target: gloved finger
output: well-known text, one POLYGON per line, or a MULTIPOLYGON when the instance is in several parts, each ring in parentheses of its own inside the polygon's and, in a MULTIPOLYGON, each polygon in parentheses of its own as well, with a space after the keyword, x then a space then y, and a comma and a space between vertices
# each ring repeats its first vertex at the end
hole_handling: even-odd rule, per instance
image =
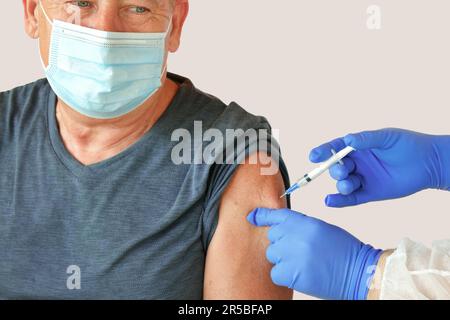
POLYGON ((266 256, 267 260, 273 264, 277 264, 281 262, 281 257, 279 253, 281 251, 277 250, 277 246, 276 244, 272 244, 267 248, 266 252, 266 256))
POLYGON ((341 208, 345 207, 354 206, 361 204, 362 202, 360 201, 359 192, 358 192, 347 195, 337 194, 332 194, 327 196, 325 200, 325 204, 329 207, 336 208, 341 208))
POLYGON ((350 174, 355 170, 355 164, 353 160, 349 158, 346 158, 341 161, 343 161, 343 165, 342 165, 338 163, 332 166, 329 171, 332 178, 339 181, 342 180, 347 179, 350 174))
POLYGON ((289 273, 283 265, 283 263, 279 263, 281 264, 277 264, 272 268, 271 273, 271 278, 274 284, 279 285, 277 286, 282 286, 286 287, 292 283, 289 279, 290 277, 289 273))
POLYGON ((330 158, 333 154, 331 150, 333 149, 337 152, 338 152, 346 147, 344 140, 341 137, 330 142, 323 144, 322 145, 311 150, 309 157, 310 161, 314 163, 322 162, 330 158))
POLYGON ((264 226, 271 226, 283 223, 288 217, 290 213, 290 211, 286 209, 276 210, 265 208, 258 208, 253 211, 247 216, 247 220, 252 224, 259 227, 264 226))
POLYGON ((360 178, 356 175, 349 175, 347 179, 343 180, 337 182, 337 188, 339 192, 343 195, 349 195, 357 190, 361 187, 361 182, 360 178))
POLYGON ((350 134, 344 137, 344 141, 347 146, 350 146, 358 150, 375 149, 384 149, 388 148, 393 138, 392 131, 384 129, 384 130, 369 131, 359 132, 361 133, 350 134))
POLYGON ((284 237, 284 232, 283 234, 281 227, 280 229, 280 225, 275 225, 271 227, 268 232, 268 238, 271 243, 274 243, 280 240, 280 239, 284 237))

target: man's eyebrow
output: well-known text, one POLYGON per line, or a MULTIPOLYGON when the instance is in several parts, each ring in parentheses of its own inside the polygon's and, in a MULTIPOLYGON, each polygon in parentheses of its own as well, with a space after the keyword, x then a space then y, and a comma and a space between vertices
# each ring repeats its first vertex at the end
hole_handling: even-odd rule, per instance
MULTIPOLYGON (((164 9, 170 9, 174 7, 175 0, 134 0, 136 6, 137 5, 142 5, 142 6, 146 5, 153 8, 164 9)), ((130 0, 122 0, 120 1, 126 2, 130 2, 130 0)), ((115 1, 117 0, 113 0, 115 1)))
MULTIPOLYGON (((149 4, 161 6, 162 5, 166 2, 168 2, 171 0, 135 0, 136 2, 145 4, 149 3, 149 4)), ((121 0, 124 1, 130 1, 128 0, 121 0)))
POLYGON ((58 3, 56 4, 63 3, 65 2, 65 0, 50 0, 44 1, 40 0, 45 4, 45 2, 53 4, 58 3))

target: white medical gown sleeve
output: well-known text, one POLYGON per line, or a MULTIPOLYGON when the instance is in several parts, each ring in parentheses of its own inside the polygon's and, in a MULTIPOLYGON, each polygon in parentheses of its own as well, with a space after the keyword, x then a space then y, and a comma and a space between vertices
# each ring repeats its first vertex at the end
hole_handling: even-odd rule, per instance
POLYGON ((385 269, 381 285, 380 298, 382 300, 415 299, 450 299, 450 239, 434 242, 431 249, 407 239, 404 239, 390 257, 387 258, 385 269))

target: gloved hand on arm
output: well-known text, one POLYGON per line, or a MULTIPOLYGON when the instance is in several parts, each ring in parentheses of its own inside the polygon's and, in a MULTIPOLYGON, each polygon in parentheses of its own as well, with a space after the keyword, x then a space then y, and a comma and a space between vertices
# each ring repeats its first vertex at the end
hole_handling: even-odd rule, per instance
POLYGON ((337 186, 339 194, 328 195, 326 199, 327 206, 334 207, 343 207, 357 205, 373 201, 393 199, 408 196, 425 189, 435 189, 450 190, 450 136, 434 136, 398 129, 385 129, 376 131, 368 131, 355 134, 351 134, 322 145, 312 150, 310 154, 310 160, 315 163, 324 161, 332 155, 331 149, 338 151, 349 145, 357 150, 343 160, 343 165, 337 164, 330 169, 331 176, 338 181, 337 186))
POLYGON ((288 287, 297 291, 323 299, 336 299, 361 300, 366 299, 372 276, 382 251, 363 243, 347 232, 338 227, 288 209, 274 210, 259 208, 250 213, 247 218, 249 222, 258 227, 270 226, 268 236, 271 243, 266 252, 267 258, 274 266, 271 272, 272 281, 278 285, 288 287))

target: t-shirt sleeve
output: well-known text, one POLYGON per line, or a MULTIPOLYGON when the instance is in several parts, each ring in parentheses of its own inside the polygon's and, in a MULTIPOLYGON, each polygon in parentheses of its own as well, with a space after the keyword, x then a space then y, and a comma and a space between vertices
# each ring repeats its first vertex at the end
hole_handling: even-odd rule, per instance
MULTIPOLYGON (((290 183, 287 169, 281 155, 280 148, 277 141, 272 135, 272 129, 266 119, 262 117, 255 117, 259 119, 250 126, 247 125, 247 129, 254 129, 250 132, 258 132, 257 136, 248 135, 248 130, 246 139, 242 139, 238 136, 234 141, 227 141, 226 145, 230 148, 230 142, 234 151, 228 154, 222 154, 220 158, 224 160, 223 163, 216 163, 211 165, 208 182, 202 217, 202 243, 206 252, 211 241, 217 226, 218 220, 220 202, 222 195, 240 164, 251 155, 257 152, 267 153, 278 166, 284 182, 285 188, 288 188, 290 183)), ((290 209, 290 200, 288 196, 287 201, 290 209)))

